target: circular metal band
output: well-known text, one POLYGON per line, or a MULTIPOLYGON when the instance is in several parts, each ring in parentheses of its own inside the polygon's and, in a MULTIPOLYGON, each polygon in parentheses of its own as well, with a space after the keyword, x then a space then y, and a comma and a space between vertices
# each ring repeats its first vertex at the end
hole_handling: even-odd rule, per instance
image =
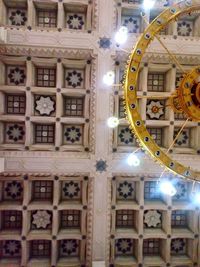
POLYGON ((175 161, 157 145, 150 135, 145 126, 141 118, 139 111, 137 100, 137 93, 136 88, 140 65, 142 59, 148 46, 158 32, 163 28, 170 22, 176 19, 180 15, 186 13, 192 12, 200 9, 200 0, 186 0, 178 3, 162 12, 158 17, 154 19, 152 23, 149 25, 140 38, 130 56, 125 73, 125 78, 123 86, 124 90, 125 102, 125 106, 128 119, 132 129, 139 141, 141 146, 147 151, 148 151, 151 156, 168 170, 181 177, 193 180, 197 180, 200 181, 200 172, 192 170, 188 167, 184 166, 181 164, 175 161))
POLYGON ((195 121, 199 122, 200 114, 200 106, 199 108, 200 100, 200 88, 199 79, 200 71, 199 73, 200 68, 198 65, 197 67, 193 69, 185 75, 185 76, 181 82, 179 89, 177 90, 180 103, 181 106, 184 113, 194 121, 195 121), (193 93, 193 89, 195 86, 195 93, 193 93))

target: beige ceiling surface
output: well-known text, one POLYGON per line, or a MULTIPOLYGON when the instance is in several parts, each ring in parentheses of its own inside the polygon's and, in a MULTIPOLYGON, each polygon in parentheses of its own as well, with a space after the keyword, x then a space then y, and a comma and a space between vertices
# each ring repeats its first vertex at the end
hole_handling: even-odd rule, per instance
MULTIPOLYGON (((0 175, 0 267, 85 267, 116 267, 120 266, 133 267, 139 266, 152 267, 166 266, 181 267, 200 266, 199 233, 199 206, 192 203, 193 184, 173 177, 177 193, 173 198, 159 193, 157 180, 164 168, 153 162, 146 154, 140 151, 141 165, 135 168, 128 166, 126 159, 131 152, 138 148, 138 144, 129 128, 123 109, 123 92, 120 86, 108 87, 102 83, 103 75, 111 69, 115 72, 115 84, 121 84, 128 55, 146 25, 141 17, 142 4, 140 0, 72 0, 46 1, 34 0, 6 1, 0 0, 0 156, 5 168, 0 175), (117 46, 114 40, 114 33, 121 25, 126 26, 129 32, 127 43, 121 47, 117 46), (119 126, 114 129, 108 128, 106 121, 112 115, 120 118, 119 126)), ((175 113, 167 107, 167 99, 181 81, 182 73, 159 44, 155 41, 151 45, 141 64, 140 74, 138 80, 138 102, 142 118, 150 133, 161 148, 167 150, 185 119, 184 115, 175 113), (158 111, 154 113, 152 107, 158 111)), ((200 19, 198 14, 184 16, 170 24, 160 33, 160 37, 175 55, 186 71, 200 63, 199 39, 200 19)), ((199 169, 200 137, 200 125, 195 122, 188 122, 171 152, 172 157, 193 168, 199 169)), ((150 22, 164 9, 168 1, 160 0, 152 10, 146 13, 150 22)))

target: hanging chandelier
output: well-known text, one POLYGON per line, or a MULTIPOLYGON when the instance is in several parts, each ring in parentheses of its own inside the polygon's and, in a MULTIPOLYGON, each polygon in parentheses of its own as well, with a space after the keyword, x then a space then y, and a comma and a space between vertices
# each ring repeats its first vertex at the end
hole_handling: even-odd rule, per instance
MULTIPOLYGON (((180 177, 196 181, 200 181, 200 172, 193 170, 189 167, 182 164, 176 161, 170 156, 170 152, 180 135, 189 121, 200 122, 200 66, 197 66, 186 72, 176 57, 166 46, 159 36, 159 32, 165 28, 170 23, 177 20, 180 15, 191 14, 200 10, 200 0, 184 0, 166 9, 150 23, 138 41, 130 55, 125 72, 124 80, 123 83, 126 114, 128 120, 131 128, 142 149, 152 156, 152 158, 164 167, 163 173, 169 171, 180 177), (169 97, 167 102, 169 108, 172 108, 176 112, 184 114, 186 119, 168 149, 165 151, 158 146, 148 131, 144 123, 140 114, 137 96, 137 88, 140 66, 144 55, 149 45, 155 38, 165 50, 174 64, 178 67, 183 74, 183 78, 176 89, 169 97)), ((145 21, 145 14, 143 14, 143 18, 145 21)), ((152 98, 156 98, 153 95, 152 98)))

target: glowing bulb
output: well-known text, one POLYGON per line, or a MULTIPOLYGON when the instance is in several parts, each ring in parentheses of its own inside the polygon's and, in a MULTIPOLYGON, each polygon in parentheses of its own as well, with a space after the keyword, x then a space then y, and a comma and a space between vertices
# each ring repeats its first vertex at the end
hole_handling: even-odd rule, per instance
POLYGON ((106 85, 110 86, 114 84, 114 82, 115 76, 114 71, 108 71, 103 77, 103 81, 106 85))
POLYGON ((162 181, 164 182, 160 182, 160 191, 164 194, 171 196, 174 196, 177 192, 177 191, 173 184, 169 181, 162 181))
POLYGON ((127 161, 127 162, 129 166, 133 166, 136 167, 140 165, 140 160, 135 153, 132 153, 128 156, 127 161))
POLYGON ((154 0, 144 0, 143 3, 144 9, 147 9, 145 10, 153 8, 154 5, 156 1, 154 0))
POLYGON ((192 200, 193 198, 193 203, 197 205, 200 205, 200 193, 196 193, 194 194, 192 200))
POLYGON ((125 43, 128 37, 128 28, 124 26, 120 27, 120 28, 115 35, 115 39, 116 43, 120 45, 125 43))
POLYGON ((115 117, 110 117, 107 121, 107 125, 111 128, 113 128, 117 127, 119 123, 119 119, 115 117))

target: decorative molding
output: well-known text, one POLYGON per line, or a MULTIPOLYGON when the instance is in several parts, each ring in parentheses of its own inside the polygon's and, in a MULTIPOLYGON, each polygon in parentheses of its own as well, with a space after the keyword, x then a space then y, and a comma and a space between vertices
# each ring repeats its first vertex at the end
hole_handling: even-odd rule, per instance
POLYGON ((109 262, 110 258, 110 243, 111 221, 111 209, 112 187, 111 188, 112 177, 108 177, 107 180, 107 223, 106 236, 106 240, 105 251, 106 249, 105 259, 107 264, 105 265, 107 266, 109 262))
POLYGON ((91 121, 89 133, 90 143, 90 149, 91 153, 95 153, 95 131, 96 113, 96 106, 95 104, 97 100, 96 97, 97 79, 97 57, 94 57, 93 61, 92 59, 91 77, 91 90, 92 94, 91 95, 90 112, 90 119, 91 121))
POLYGON ((93 206, 94 198, 93 193, 94 193, 93 189, 94 185, 94 179, 90 177, 89 179, 88 186, 88 210, 87 227, 87 243, 86 258, 86 262, 88 267, 91 265, 92 260, 92 256, 93 242, 92 244, 93 236, 93 206))
MULTIPOLYGON (((118 114, 113 113, 116 111, 115 110, 115 95, 113 95, 113 93, 109 95, 109 116, 112 116, 112 114, 115 114, 113 115, 118 117, 118 114)), ((109 153, 112 153, 113 145, 113 129, 111 128, 109 128, 109 138, 108 143, 109 153)), ((115 62, 113 58, 112 64, 112 68, 115 69, 115 62)))
POLYGON ((2 27, 0 27, 0 45, 2 42, 2 44, 6 43, 7 37, 7 31, 2 27))
MULTIPOLYGON (((161 36, 161 41, 163 41, 166 45, 167 43, 167 47, 173 54, 180 55, 191 55, 191 56, 195 55, 199 55, 200 53, 199 43, 200 37, 185 37, 177 36, 175 37, 171 35, 167 35, 165 36, 161 36)), ((163 54, 167 54, 167 53, 163 47, 161 46, 159 42, 155 40, 156 41, 152 41, 152 42, 148 48, 147 52, 150 53, 163 54)), ((138 40, 138 39, 140 35, 138 34, 134 34, 129 37, 125 48, 126 50, 131 51, 134 46, 138 40)))
MULTIPOLYGON (((52 155, 51 152, 39 152, 35 152, 34 151, 32 155, 28 155, 29 152, 13 152, 1 152, 0 156, 5 158, 5 172, 30 172, 34 173, 35 169, 36 170, 43 173, 60 173, 58 172, 75 174, 86 171, 93 175, 97 175, 95 168, 96 161, 98 158, 92 156, 87 158, 81 157, 78 158, 79 153, 72 153, 71 157, 66 153, 61 153, 57 152, 57 154, 52 155)), ((104 175, 111 175, 117 173, 135 173, 144 175, 160 173, 164 168, 157 163, 154 163, 152 159, 145 155, 141 164, 141 165, 136 168, 131 167, 126 164, 120 164, 125 161, 128 155, 127 153, 114 153, 112 159, 108 156, 107 161, 108 168, 104 175)), ((191 167, 195 169, 199 170, 199 155, 190 155, 191 167)), ((188 155, 178 155, 174 155, 176 160, 181 162, 187 165, 188 161, 188 155)))
MULTIPOLYGON (((169 63, 173 64, 173 63, 168 54, 149 53, 148 53, 144 56, 143 62, 148 62, 150 59, 152 64, 154 62, 164 64, 169 63)), ((200 64, 200 52, 199 50, 199 55, 176 55, 177 60, 181 63, 179 64, 190 65, 195 65, 200 64)))
POLYGON ((59 158, 76 159, 74 158, 83 159, 89 159, 90 157, 90 153, 86 152, 65 152, 55 151, 57 152, 51 151, 53 152, 47 151, 0 151, 0 157, 4 157, 7 158, 11 157, 22 158, 35 158, 33 157, 42 158, 50 158, 48 157, 55 158, 59 158))
MULTIPOLYGON (((164 64, 173 64, 173 63, 169 55, 164 53, 159 53, 155 52, 153 53, 149 51, 145 54, 145 55, 142 61, 142 62, 146 62, 151 61, 151 63, 164 64)), ((193 65, 200 64, 200 52, 199 50, 199 55, 197 54, 192 55, 178 54, 176 56, 177 60, 182 64, 187 65, 193 65)), ((129 59, 128 58, 127 54, 121 51, 117 51, 115 60, 116 59, 120 62, 124 62, 129 59)))
MULTIPOLYGON (((93 50, 95 54, 100 50, 98 43, 99 37, 96 31, 94 34, 83 33, 53 32, 44 32, 43 37, 43 41, 47 48, 42 48, 40 43, 41 33, 33 31, 29 32, 25 31, 13 29, 14 30, 7 29, 3 36, 7 36, 7 40, 8 44, 6 51, 4 45, 1 46, 0 54, 16 54, 35 55, 33 56, 41 55, 45 57, 52 57, 56 55, 60 57, 75 57, 77 53, 74 48, 82 50, 78 55, 79 59, 82 55, 85 59, 85 50, 93 50), (33 39, 39 41, 37 42, 33 42, 33 39), (68 52, 66 51, 65 47, 67 47, 68 52), (11 47, 16 44, 18 46, 11 47), (19 45, 19 39, 21 42, 19 45), (26 47, 23 45, 26 44, 26 47), (38 52, 36 49, 37 46, 38 52), (34 49, 34 53, 32 50, 34 49), (55 48, 48 48, 53 47, 55 48)), ((182 37, 178 36, 175 40, 173 36, 162 36, 164 42, 168 43, 168 47, 175 55, 183 55, 182 59, 185 65, 184 59, 192 56, 192 58, 200 55, 199 43, 200 37, 182 37), (177 45, 177 39, 180 40, 177 45)), ((159 56, 166 56, 169 58, 165 51, 158 42, 154 42, 154 44, 149 47, 146 55, 151 54, 151 53, 159 56)), ((130 51, 137 41, 139 36, 140 35, 136 34, 130 39, 130 37, 125 48, 128 51, 130 51)), ((120 49, 116 49, 117 53, 121 53, 120 49)), ((112 47, 112 53, 114 53, 114 47, 112 47)), ((187 64, 192 64, 189 60, 187 64)), ((124 58, 124 52, 123 55, 124 58)))
POLYGON ((92 50, 76 49, 65 48, 41 47, 25 46, 21 45, 23 46, 18 45, 17 47, 12 45, 2 45, 0 48, 0 55, 15 55, 15 56, 19 55, 39 57, 55 57, 59 58, 80 59, 88 59, 94 58, 94 55, 92 54, 92 50))
POLYGON ((7 29, 7 43, 11 45, 15 44, 22 45, 26 44, 28 46, 37 46, 35 47, 41 46, 41 35, 42 33, 44 46, 51 47, 58 47, 62 48, 65 47, 69 49, 77 48, 78 49, 95 49, 96 46, 97 32, 94 32, 94 34, 91 34, 83 31, 83 32, 72 31, 64 30, 62 32, 54 31, 47 31, 37 30, 27 31, 20 29, 19 30, 15 29, 7 29))
POLYGON ((98 4, 98 0, 94 0, 93 3, 93 15, 92 20, 93 20, 92 24, 92 28, 95 30, 99 29, 98 28, 98 17, 99 19, 98 15, 99 11, 98 6, 99 6, 98 4))
POLYGON ((22 176, 26 175, 34 177, 48 177, 49 179, 53 179, 54 177, 54 176, 71 177, 89 176, 89 173, 87 172, 78 172, 70 173, 72 172, 65 173, 59 172, 55 173, 45 172, 12 172, 6 172, 6 171, 0 174, 0 179, 2 179, 4 177, 9 177, 20 178, 22 176))

